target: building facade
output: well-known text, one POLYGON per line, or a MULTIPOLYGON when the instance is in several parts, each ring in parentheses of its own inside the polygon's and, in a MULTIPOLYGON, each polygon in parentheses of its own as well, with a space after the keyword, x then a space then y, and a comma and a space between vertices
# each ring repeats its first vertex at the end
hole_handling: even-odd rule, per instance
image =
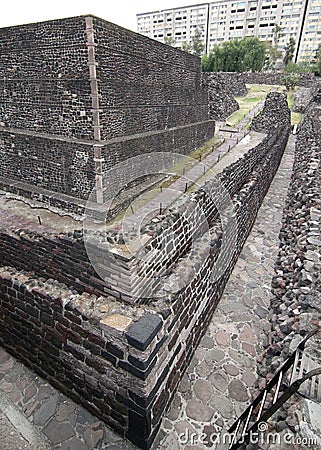
POLYGON ((313 60, 317 49, 321 42, 321 0, 246 0, 242 1, 228 0, 218 0, 214 2, 198 4, 190 6, 137 14, 137 28, 138 32, 151 38, 180 47, 185 42, 189 44, 197 28, 201 31, 205 52, 209 52, 215 44, 219 45, 225 41, 232 39, 240 39, 246 36, 256 36, 261 40, 273 43, 275 25, 281 26, 281 34, 277 44, 281 52, 289 42, 290 37, 294 38, 296 45, 294 57, 295 62, 309 62, 313 60))

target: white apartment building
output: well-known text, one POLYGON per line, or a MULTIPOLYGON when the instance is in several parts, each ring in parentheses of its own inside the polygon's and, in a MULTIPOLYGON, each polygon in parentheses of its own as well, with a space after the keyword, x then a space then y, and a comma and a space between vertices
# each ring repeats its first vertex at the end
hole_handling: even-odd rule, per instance
POLYGON ((321 41, 321 0, 246 0, 242 1, 228 0, 217 0, 210 3, 204 3, 183 7, 145 13, 137 14, 137 32, 162 42, 168 42, 180 48, 184 42, 190 42, 196 28, 201 29, 205 50, 208 54, 214 45, 232 39, 248 36, 255 36, 264 41, 273 42, 273 29, 276 24, 282 27, 282 34, 279 41, 279 49, 283 50, 289 41, 290 36, 294 38, 296 43, 295 62, 308 62, 312 60, 321 41))

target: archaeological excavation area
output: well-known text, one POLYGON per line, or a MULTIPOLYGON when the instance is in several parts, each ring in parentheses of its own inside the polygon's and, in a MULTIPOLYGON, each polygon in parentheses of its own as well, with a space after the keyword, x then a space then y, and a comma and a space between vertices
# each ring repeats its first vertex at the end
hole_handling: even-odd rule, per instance
MULTIPOLYGON (((288 354, 292 340, 320 325, 320 216, 321 86, 311 74, 302 76, 291 106, 279 74, 202 74, 199 58, 116 26, 92 15, 0 29, 1 64, 0 69, 0 346, 69 399, 82 407, 121 436, 138 448, 149 449, 167 435, 163 425, 180 385, 211 322, 215 322, 215 313, 272 182, 287 151, 290 137, 293 160, 277 245, 279 249, 269 284, 268 313, 262 316, 260 341, 255 351, 247 345, 241 349, 256 362, 258 382, 251 392, 252 397, 288 354)), ((87 448, 104 448, 103 443, 87 444, 87 448)), ((30 413, 29 420, 37 414, 38 403, 30 413)), ((241 294, 235 289, 235 299, 241 294)))

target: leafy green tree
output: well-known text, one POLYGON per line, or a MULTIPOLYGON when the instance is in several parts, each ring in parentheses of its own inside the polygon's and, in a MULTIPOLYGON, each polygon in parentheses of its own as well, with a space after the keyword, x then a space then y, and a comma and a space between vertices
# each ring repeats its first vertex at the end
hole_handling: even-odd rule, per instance
POLYGON ((205 47, 202 37, 202 29, 201 29, 197 27, 192 38, 191 43, 191 52, 195 55, 200 57, 203 54, 205 47))
POLYGON ((295 41, 293 37, 290 37, 289 41, 285 48, 284 63, 286 67, 291 61, 292 63, 294 55, 295 47, 295 41))
POLYGON ((268 42, 266 43, 267 47, 267 56, 265 64, 265 68, 268 69, 274 69, 277 61, 282 55, 282 51, 278 50, 280 37, 283 37, 283 29, 280 25, 276 24, 275 24, 272 31, 273 31, 273 42, 268 42))
POLYGON ((246 37, 239 41, 240 56, 239 57, 240 66, 239 71, 261 71, 263 67, 265 59, 266 49, 265 44, 256 37, 246 37))
POLYGON ((288 73, 296 73, 300 74, 301 73, 308 72, 309 70, 309 65, 308 67, 304 64, 300 63, 298 64, 291 61, 286 65, 285 70, 285 72, 288 73))
POLYGON ((265 58, 265 50, 266 52, 265 44, 255 37, 246 37, 240 40, 232 40, 224 42, 221 46, 215 45, 209 54, 203 57, 202 62, 203 71, 214 71, 212 72, 221 71, 231 72, 252 71, 260 71, 263 66, 265 58))
POLYGON ((205 47, 202 36, 202 28, 197 27, 195 30, 194 34, 190 42, 184 41, 182 44, 181 49, 184 51, 188 52, 197 56, 201 57, 204 51, 205 47))
POLYGON ((297 74, 293 74, 293 73, 288 75, 283 78, 284 83, 287 90, 288 91, 292 90, 296 87, 300 80, 300 76, 297 74))
POLYGON ((167 45, 171 46, 175 46, 175 42, 176 42, 174 38, 171 36, 166 36, 164 40, 164 43, 167 45))
POLYGON ((186 41, 185 40, 182 44, 181 49, 186 52, 191 53, 192 53, 192 48, 191 43, 190 43, 186 41))

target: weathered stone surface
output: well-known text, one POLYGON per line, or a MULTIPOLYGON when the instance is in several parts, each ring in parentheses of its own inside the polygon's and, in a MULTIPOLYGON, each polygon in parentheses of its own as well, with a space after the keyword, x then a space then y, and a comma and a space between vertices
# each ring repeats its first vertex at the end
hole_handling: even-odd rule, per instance
POLYGON ((205 405, 201 402, 197 400, 193 399, 187 403, 186 409, 186 413, 188 417, 194 420, 198 421, 202 421, 206 422, 210 421, 214 413, 213 409, 205 405))
POLYGON ((200 379, 195 382, 193 389, 195 394, 200 400, 204 402, 208 402, 213 394, 213 390, 210 382, 206 380, 202 379, 200 379))
POLYGON ((241 380, 233 380, 228 384, 228 389, 230 396, 234 399, 238 401, 245 402, 249 399, 248 394, 246 388, 244 384, 241 380))

